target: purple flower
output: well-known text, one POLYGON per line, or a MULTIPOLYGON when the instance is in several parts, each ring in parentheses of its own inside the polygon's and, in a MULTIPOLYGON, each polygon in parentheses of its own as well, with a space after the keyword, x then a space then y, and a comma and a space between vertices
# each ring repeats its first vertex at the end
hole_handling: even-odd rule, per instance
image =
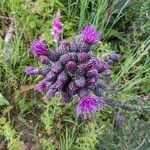
POLYGON ((52 71, 50 71, 46 76, 46 80, 50 82, 52 81, 56 81, 57 75, 52 71))
POLYGON ((77 85, 72 81, 73 82, 70 82, 68 86, 69 90, 69 94, 72 95, 76 94, 78 89, 79 89, 77 85))
POLYGON ((45 96, 45 99, 49 99, 53 97, 57 91, 58 90, 54 87, 50 87, 47 92, 45 96))
POLYGON ((24 70, 26 74, 31 75, 36 75, 40 73, 40 69, 38 68, 27 66, 26 66, 24 70))
POLYGON ((69 61, 66 65, 67 70, 72 73, 76 71, 77 67, 76 63, 73 61, 69 61))
POLYGON ((52 28, 51 33, 53 37, 54 42, 57 43, 59 39, 59 34, 63 32, 63 25, 60 21, 60 11, 59 9, 56 15, 56 18, 54 20, 52 24, 52 28))
POLYGON ((81 98, 79 102, 76 107, 76 112, 77 116, 83 115, 84 119, 88 119, 86 118, 89 117, 91 114, 92 113, 97 111, 100 106, 101 106, 103 101, 99 98, 95 96, 87 96, 82 98, 81 98))
POLYGON ((61 40, 63 41, 61 42, 59 48, 63 49, 62 50, 66 49, 69 45, 69 42, 65 40, 61 40))
POLYGON ((105 78, 109 78, 111 75, 112 74, 110 70, 106 70, 103 72, 103 75, 105 78))
POLYGON ((69 61, 71 61, 71 56, 69 54, 65 54, 61 56, 59 60, 61 63, 65 64, 69 61))
POLYGON ((67 82, 68 78, 68 77, 65 71, 62 72, 58 75, 57 80, 55 84, 55 88, 59 89, 63 87, 63 85, 67 82))
POLYGON ((82 98, 87 96, 88 94, 89 96, 89 90, 82 88, 84 89, 80 89, 80 91, 78 93, 79 97, 82 98))
POLYGON ((79 61, 82 62, 86 62, 88 60, 88 56, 87 53, 83 52, 82 52, 77 55, 79 56, 77 56, 79 61))
POLYGON ((43 42, 44 41, 38 40, 33 40, 33 41, 30 48, 30 52, 35 55, 39 55, 37 56, 42 55, 46 56, 48 52, 48 48, 46 46, 43 42))
POLYGON ((46 88, 46 81, 44 80, 43 80, 39 81, 40 82, 36 85, 35 89, 40 92, 45 88, 46 88))
POLYGON ((100 34, 96 29, 95 27, 91 25, 86 25, 88 26, 85 26, 81 34, 82 34, 83 38, 83 40, 87 43, 91 45, 97 42, 100 38, 100 34))
POLYGON ((62 67, 61 63, 57 62, 52 65, 52 69, 51 69, 53 73, 58 74, 63 70, 63 65, 62 67))
POLYGON ((98 77, 99 74, 97 69, 92 69, 88 71, 86 75, 88 78, 94 77, 98 77))
POLYGON ((89 67, 87 68, 96 68, 100 66, 101 64, 101 60, 97 58, 93 57, 95 58, 92 58, 89 62, 87 66, 89 67))
POLYGON ((108 69, 108 63, 104 62, 102 62, 95 68, 97 68, 99 73, 103 72, 108 69))
POLYGON ((83 87, 85 85, 85 81, 86 82, 84 77, 83 76, 79 76, 75 78, 75 84, 79 87, 83 87))
POLYGON ((49 57, 43 56, 41 55, 39 58, 41 63, 44 64, 49 64, 50 62, 51 61, 47 58, 49 57))
POLYGON ((96 77, 92 77, 92 78, 87 79, 87 83, 89 86, 94 84, 97 80, 97 78, 96 77))

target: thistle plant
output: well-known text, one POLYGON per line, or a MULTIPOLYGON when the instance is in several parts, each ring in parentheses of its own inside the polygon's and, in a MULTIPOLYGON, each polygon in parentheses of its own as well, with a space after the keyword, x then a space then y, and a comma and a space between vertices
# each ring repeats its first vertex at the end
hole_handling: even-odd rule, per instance
MULTIPOLYGON (((100 34, 93 25, 86 25, 81 31, 79 35, 73 37, 71 41, 62 40, 59 45, 55 50, 48 50, 47 45, 43 41, 39 40, 34 40, 31 45, 30 52, 35 56, 39 57, 41 63, 47 65, 40 68, 31 67, 29 66, 25 67, 25 73, 29 75, 42 75, 43 79, 36 85, 36 90, 40 91, 46 90, 45 100, 51 99, 58 91, 61 95, 60 99, 61 103, 68 103, 72 101, 74 96, 76 95, 80 98, 77 99, 76 112, 77 116, 81 116, 85 119, 91 118, 91 114, 98 110, 104 103, 103 98, 104 94, 105 86, 100 79, 105 79, 110 77, 111 73, 108 66, 119 59, 119 55, 115 53, 110 53, 104 58, 99 58, 94 54, 93 49, 93 45, 100 40, 101 35, 100 34)), ((52 26, 52 33, 55 42, 58 42, 58 33, 62 32, 62 28, 63 26, 60 21, 58 14, 57 15, 55 21, 52 26)))

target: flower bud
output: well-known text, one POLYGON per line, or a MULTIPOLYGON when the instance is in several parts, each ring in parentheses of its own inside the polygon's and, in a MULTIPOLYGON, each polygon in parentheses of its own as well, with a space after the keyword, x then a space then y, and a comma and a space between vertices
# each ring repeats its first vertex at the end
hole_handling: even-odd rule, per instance
POLYGON ((104 90, 105 89, 101 88, 102 87, 98 85, 100 84, 96 84, 92 86, 91 89, 95 95, 99 97, 103 96, 104 90))
POLYGON ((49 88, 45 96, 46 99, 50 99, 54 96, 57 91, 57 89, 53 87, 52 87, 50 88, 49 88))
POLYGON ((106 70, 103 72, 103 75, 105 78, 109 78, 111 75, 112 74, 110 70, 106 70))
POLYGON ((75 95, 76 94, 78 89, 79 89, 77 85, 72 81, 73 82, 70 82, 68 86, 69 88, 69 94, 71 95, 75 95))
POLYGON ((106 89, 106 85, 104 83, 100 82, 99 82, 95 84, 96 88, 106 89))
POLYGON ((43 80, 39 81, 40 82, 36 85, 35 89, 40 92, 45 88, 46 88, 46 81, 44 80, 43 80))
POLYGON ((96 77, 92 77, 92 78, 87 79, 87 83, 89 86, 95 84, 95 83, 97 80, 97 78, 96 77))
POLYGON ((88 71, 86 75, 87 78, 96 77, 98 77, 99 73, 98 73, 97 69, 92 69, 88 71))
POLYGON ((88 59, 88 57, 87 53, 83 52, 79 52, 81 53, 78 53, 77 58, 78 56, 78 61, 83 62, 85 63, 88 59))
POLYGON ((77 68, 77 64, 73 61, 69 61, 66 65, 66 68, 69 72, 74 73, 75 72, 77 68))
POLYGON ((38 68, 27 66, 26 66, 24 70, 26 74, 31 75, 35 75, 40 74, 40 69, 38 68))
POLYGON ((51 71, 56 74, 59 74, 63 69, 63 67, 61 63, 57 62, 53 64, 52 67, 51 71))
POLYGON ((42 56, 41 54, 40 58, 39 58, 41 63, 44 64, 50 64, 50 60, 45 56, 42 56))
POLYGON ((58 88, 56 89, 61 88, 63 87, 63 86, 67 81, 68 80, 68 76, 67 76, 66 72, 63 71, 63 72, 59 74, 57 80, 55 84, 55 88, 58 88))
POLYGON ((114 62, 110 59, 107 61, 108 65, 112 65, 113 63, 114 62))
POLYGON ((57 50, 60 54, 61 52, 61 56, 62 55, 66 53, 69 52, 69 42, 65 40, 63 40, 57 50))
POLYGON ((40 74, 44 76, 47 75, 50 70, 50 67, 48 66, 49 67, 39 68, 40 70, 40 74))
POLYGON ((71 57, 68 53, 63 55, 62 55, 59 60, 62 64, 67 64, 67 62, 71 61, 71 57))
POLYGON ((43 42, 44 41, 38 40, 34 40, 31 45, 30 50, 31 53, 35 55, 39 55, 38 56, 42 55, 46 56, 48 52, 48 48, 46 46, 43 42))
POLYGON ((101 60, 97 58, 92 58, 87 65, 89 69, 90 68, 94 68, 98 67, 101 63, 101 60))
POLYGON ((46 79, 47 81, 51 82, 52 81, 56 81, 57 75, 51 71, 47 74, 46 79))
POLYGON ((89 91, 86 89, 80 89, 79 93, 78 91, 79 94, 78 94, 80 98, 85 97, 88 95, 89 95, 89 91))
POLYGON ((108 69, 108 64, 105 62, 101 62, 99 66, 96 67, 99 73, 103 72, 108 69))
POLYGON ((58 61, 60 57, 60 53, 55 51, 49 51, 47 54, 47 56, 50 60, 54 62, 58 61))
POLYGON ((69 45, 70 47, 69 51, 72 52, 77 52, 78 50, 78 46, 75 42, 71 41, 69 45))
POLYGON ((75 78, 75 84, 79 87, 83 87, 85 84, 85 78, 81 76, 79 76, 75 78))
POLYGON ((88 44, 83 41, 81 45, 79 47, 79 52, 84 52, 88 53, 91 49, 92 48, 88 45, 90 44, 88 44))

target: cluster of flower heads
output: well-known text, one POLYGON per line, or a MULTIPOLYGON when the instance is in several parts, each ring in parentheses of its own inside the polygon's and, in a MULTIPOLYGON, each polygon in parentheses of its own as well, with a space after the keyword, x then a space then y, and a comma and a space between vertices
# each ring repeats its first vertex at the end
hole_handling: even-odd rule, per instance
MULTIPOLYGON (((61 95, 61 103, 68 103, 72 100, 74 95, 78 95, 79 99, 76 107, 76 111, 77 117, 81 115, 86 119, 90 117, 92 113, 96 111, 103 103, 103 94, 105 87, 105 85, 99 81, 99 78, 106 78, 110 77, 111 73, 108 66, 119 59, 119 55, 115 53, 109 53, 105 59, 99 58, 94 55, 92 47, 96 42, 100 40, 100 34, 93 25, 86 25, 82 30, 80 34, 76 36, 70 41, 63 40, 58 47, 54 50, 49 50, 43 41, 39 40, 34 40, 31 45, 30 52, 35 56, 39 57, 41 63, 46 64, 46 67, 37 68, 28 66, 24 68, 27 75, 42 75, 43 79, 35 86, 38 91, 46 90, 45 99, 51 99, 59 91, 61 95)), ((55 24, 53 24, 53 29, 56 29, 55 24)), ((56 23, 57 25, 62 23, 56 23)))

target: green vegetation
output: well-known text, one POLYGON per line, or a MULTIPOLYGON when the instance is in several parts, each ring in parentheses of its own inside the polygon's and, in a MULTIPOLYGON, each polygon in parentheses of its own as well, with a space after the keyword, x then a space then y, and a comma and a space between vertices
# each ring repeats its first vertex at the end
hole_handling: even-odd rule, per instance
POLYGON ((91 23, 95 25, 97 29, 101 31, 102 35, 102 39, 95 47, 95 53, 99 56, 103 55, 107 52, 112 51, 116 51, 122 55, 121 61, 112 66, 113 75, 110 81, 117 85, 116 91, 107 91, 111 96, 119 102, 128 103, 132 107, 133 104, 139 108, 150 110, 150 17, 150 1, 148 0, 57 0, 1 0, 0 3, 0 144, 0 150, 27 150, 31 149, 40 150, 114 150, 150 150, 150 120, 149 113, 136 110, 135 111, 125 110, 121 107, 111 106, 107 106, 100 110, 96 115, 95 120, 89 123, 84 122, 81 118, 77 118, 74 110, 73 103, 63 105, 59 103, 59 95, 46 103, 43 99, 44 95, 36 92, 33 87, 39 81, 39 77, 26 76, 23 70, 25 65, 38 66, 42 65, 33 56, 29 55, 28 50, 30 43, 33 39, 40 38, 46 41, 49 45, 49 47, 53 47, 53 40, 50 32, 52 20, 57 9, 61 10, 62 17, 61 19, 64 24, 64 37, 70 39, 72 35, 76 35, 85 24, 91 23), (114 116, 118 113, 124 114, 125 120, 123 123, 117 123, 114 116))

